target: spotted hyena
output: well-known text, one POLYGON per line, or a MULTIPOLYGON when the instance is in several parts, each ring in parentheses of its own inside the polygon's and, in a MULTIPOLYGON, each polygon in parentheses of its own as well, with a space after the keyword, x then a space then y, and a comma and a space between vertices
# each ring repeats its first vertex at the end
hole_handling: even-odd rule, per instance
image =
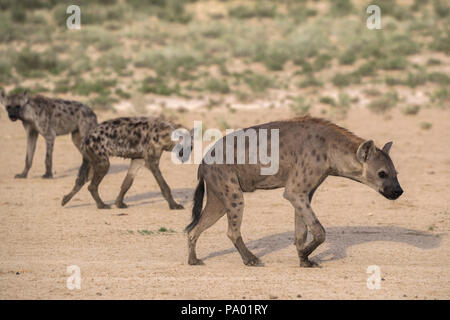
MULTIPOLYGON (((284 187, 284 198, 290 201, 295 210, 295 242, 301 267, 312 267, 318 265, 307 257, 325 240, 325 231, 311 207, 311 201, 315 191, 328 175, 345 177, 367 185, 391 200, 397 199, 403 192, 397 179, 397 173, 389 154, 392 143, 388 143, 381 149, 377 148, 372 140, 364 140, 343 128, 322 119, 304 117, 286 121, 272 122, 245 129, 256 129, 279 130, 279 171, 273 175, 261 175, 259 170, 263 167, 260 162, 256 164, 206 164, 204 159, 198 170, 199 182, 194 195, 193 220, 186 228, 188 235, 189 255, 188 264, 203 264, 197 257, 195 247, 200 234, 212 225, 226 213, 228 218, 228 236, 236 247, 246 265, 260 265, 260 260, 248 250, 242 239, 240 230, 244 206, 243 192, 252 192, 258 189, 272 189, 284 187), (206 205, 202 212, 202 204, 206 185, 207 196, 206 205), (306 243, 308 228, 313 236, 312 242, 306 243)), ((248 143, 245 147, 246 158, 249 158, 248 143)), ((227 147, 223 137, 224 155, 227 147)), ((277 148, 271 147, 269 138, 268 150, 277 148)))
POLYGON ((45 161, 46 171, 42 178, 52 178, 52 157, 55 137, 71 133, 74 145, 80 150, 80 143, 82 138, 87 135, 89 131, 97 125, 97 118, 94 112, 87 106, 79 102, 59 99, 52 99, 40 95, 34 96, 30 96, 26 91, 22 94, 12 94, 7 96, 3 90, 0 93, 0 103, 5 105, 8 116, 11 121, 21 120, 27 135, 27 146, 25 163, 25 167, 22 173, 16 175, 15 178, 26 178, 31 167, 35 150, 37 139, 39 134, 44 137, 46 144, 46 156, 45 161))
MULTIPOLYGON (((102 122, 83 140, 81 148, 84 159, 73 190, 62 199, 63 206, 76 194, 89 179, 89 168, 93 168, 93 175, 92 180, 88 188, 99 209, 111 208, 101 200, 98 191, 98 186, 108 171, 110 163, 109 157, 114 156, 131 159, 130 167, 121 187, 121 190, 115 202, 117 207, 122 208, 127 207, 123 201, 125 194, 131 186, 139 168, 145 165, 153 174, 161 190, 171 209, 183 209, 182 205, 176 203, 172 196, 171 191, 159 168, 159 162, 163 152, 172 150, 176 144, 171 138, 172 131, 182 127, 167 120, 157 117, 123 117, 102 122)), ((178 156, 182 158, 186 157, 181 149, 178 156)))

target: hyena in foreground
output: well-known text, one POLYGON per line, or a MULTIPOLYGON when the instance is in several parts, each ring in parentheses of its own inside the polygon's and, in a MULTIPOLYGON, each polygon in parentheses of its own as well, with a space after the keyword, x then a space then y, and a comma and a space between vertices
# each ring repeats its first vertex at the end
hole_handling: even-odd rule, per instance
MULTIPOLYGON (((196 243, 201 233, 212 225, 226 213, 228 218, 228 230, 227 234, 239 252, 245 264, 251 266, 260 264, 260 260, 249 251, 242 240, 240 229, 243 215, 244 203, 243 192, 252 192, 258 189, 272 189, 284 187, 284 198, 291 202, 295 210, 295 240, 301 267, 314 267, 318 264, 308 259, 310 255, 325 239, 325 231, 313 211, 310 205, 314 192, 328 175, 345 177, 365 184, 392 200, 397 199, 403 192, 397 179, 397 173, 389 154, 392 143, 387 143, 382 149, 378 149, 372 140, 365 141, 345 129, 325 120, 306 117, 285 121, 273 122, 244 129, 244 133, 249 129, 267 129, 268 133, 273 129, 279 129, 279 171, 273 175, 261 175, 260 170, 262 166, 258 159, 258 164, 248 164, 249 153, 248 143, 245 147, 246 164, 206 164, 204 159, 198 170, 199 182, 194 195, 194 204, 192 212, 192 222, 187 226, 189 253, 188 263, 192 265, 204 264, 196 255, 196 243), (314 238, 310 243, 306 243, 308 227, 314 238), (206 205, 202 212, 202 203, 206 185, 207 195, 206 205)), ((223 154, 226 154, 226 143, 223 137, 223 154)), ((272 150, 269 138, 267 150, 272 150)))
MULTIPOLYGON (((101 199, 98 192, 98 186, 108 171, 110 165, 108 157, 113 156, 131 159, 131 163, 127 174, 122 184, 120 192, 115 202, 117 207, 122 208, 127 207, 123 201, 125 195, 131 186, 139 168, 145 165, 153 174, 165 198, 169 204, 170 209, 183 209, 182 205, 176 203, 172 196, 171 191, 159 168, 159 162, 163 151, 170 151, 177 145, 171 138, 172 131, 182 127, 169 121, 155 117, 126 117, 109 120, 101 123, 82 141, 81 149, 83 156, 83 163, 81 167, 73 190, 62 199, 62 207, 76 194, 89 179, 91 166, 93 170, 92 180, 88 188, 99 209, 110 209, 101 199)), ((183 158, 182 149, 178 156, 183 158)))
POLYGON ((27 145, 25 165, 23 172, 14 176, 17 178, 26 178, 31 167, 35 150, 37 140, 39 133, 43 136, 46 142, 46 157, 45 161, 46 171, 42 178, 52 178, 52 156, 55 138, 56 136, 65 135, 71 133, 74 145, 80 150, 81 139, 88 134, 89 131, 97 125, 97 119, 95 113, 87 106, 79 102, 56 99, 52 99, 41 96, 30 97, 26 92, 22 94, 14 94, 7 96, 3 90, 0 93, 0 103, 4 104, 10 120, 13 121, 21 120, 27 135, 27 145))

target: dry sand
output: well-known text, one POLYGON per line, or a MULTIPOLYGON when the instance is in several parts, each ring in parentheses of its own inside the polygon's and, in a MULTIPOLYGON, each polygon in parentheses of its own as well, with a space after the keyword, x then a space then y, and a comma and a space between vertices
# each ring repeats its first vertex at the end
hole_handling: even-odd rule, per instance
MULTIPOLYGON (((12 177, 23 169, 26 141, 22 125, 8 121, 3 109, 0 115, 0 164, 2 168, 0 175, 0 299, 267 299, 271 298, 288 299, 359 299, 449 299, 450 295, 449 206, 450 174, 450 113, 442 110, 424 110, 417 116, 405 116, 394 112, 389 120, 361 109, 353 110, 343 124, 362 137, 374 139, 379 146, 390 140, 395 141, 391 153, 400 175, 399 179, 405 192, 398 201, 389 201, 365 186, 342 178, 328 178, 317 191, 312 206, 327 232, 327 241, 312 254, 312 260, 320 262, 322 268, 312 269, 300 268, 293 240, 294 212, 289 203, 282 198, 283 189, 247 193, 242 235, 250 249, 265 262, 265 267, 246 267, 226 235, 226 219, 222 219, 202 235, 198 243, 198 255, 206 262, 206 266, 188 266, 187 261, 187 244, 183 229, 190 219, 191 198, 196 182, 196 165, 177 166, 171 163, 169 153, 162 158, 162 172, 172 189, 176 199, 185 205, 186 210, 170 211, 151 173, 143 168, 126 198, 129 209, 98 210, 86 187, 63 209, 60 205, 61 197, 72 188, 81 159, 68 136, 57 138, 54 155, 54 180, 43 180, 45 145, 40 137, 33 166, 27 180, 17 180, 12 177), (372 265, 380 266, 382 280, 380 290, 368 290, 366 269, 372 265), (68 290, 66 286, 69 265, 78 265, 81 271, 81 290, 68 290), (430 121, 434 126, 429 130, 421 130, 420 121, 430 121), (174 232, 157 233, 162 226, 174 232), (145 235, 142 230, 154 232, 145 235)), ((113 159, 110 173, 100 186, 100 194, 109 203, 113 203, 128 166, 128 160, 113 159)), ((282 117, 282 110, 266 110, 235 114, 233 121, 247 125, 282 117)), ((202 118, 201 114, 185 116, 185 121, 202 118)))

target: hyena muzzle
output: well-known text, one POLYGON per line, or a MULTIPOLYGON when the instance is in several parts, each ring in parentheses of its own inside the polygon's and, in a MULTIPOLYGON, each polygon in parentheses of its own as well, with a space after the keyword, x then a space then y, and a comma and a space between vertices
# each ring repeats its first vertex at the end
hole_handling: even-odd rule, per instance
MULTIPOLYGON (((127 207, 123 200, 126 193, 132 185, 135 176, 140 168, 145 165, 153 174, 161 190, 163 196, 169 204, 170 209, 183 209, 182 205, 178 204, 173 198, 170 188, 163 177, 159 167, 160 158, 164 151, 171 151, 176 145, 171 136, 173 131, 182 127, 159 117, 124 117, 105 121, 98 125, 82 142, 81 148, 83 156, 83 163, 80 168, 78 177, 72 191, 63 197, 62 206, 69 202, 88 180, 92 179, 88 188, 99 209, 111 208, 104 203, 98 194, 98 186, 108 171, 110 165, 109 157, 114 156, 131 159, 129 170, 122 184, 120 192, 115 202, 117 207, 122 208, 127 207), (93 173, 88 173, 92 167, 93 173)), ((192 150, 192 143, 189 147, 181 148, 178 154, 179 159, 188 157, 188 154, 183 154, 183 150, 192 150)))
MULTIPOLYGON (((284 187, 284 198, 290 201, 295 210, 295 242, 301 267, 314 267, 318 264, 308 259, 310 255, 325 239, 325 231, 311 207, 311 202, 314 192, 328 175, 345 177, 368 185, 390 200, 397 199, 403 192, 397 179, 397 173, 389 154, 392 143, 387 143, 382 149, 378 149, 372 140, 365 141, 345 129, 325 120, 307 117, 303 117, 287 121, 272 122, 245 129, 244 134, 250 129, 258 131, 265 128, 269 134, 271 129, 279 129, 279 146, 271 146, 271 138, 267 143, 267 150, 279 150, 279 171, 272 175, 261 175, 261 168, 265 166, 259 161, 255 164, 249 164, 249 143, 245 145, 245 164, 205 164, 205 157, 198 169, 198 185, 195 191, 192 213, 192 222, 187 226, 189 254, 188 263, 192 265, 204 264, 196 255, 196 243, 201 233, 226 214, 228 219, 228 236, 242 257, 244 264, 252 266, 260 264, 260 260, 246 247, 242 239, 240 229, 243 216, 244 202, 243 192, 252 192, 258 189, 272 189, 284 187), (306 243, 308 228, 313 236, 312 242, 306 243), (206 186, 207 195, 206 206, 201 210, 206 186)), ((233 148, 236 157, 236 146, 226 144, 226 136, 222 140, 224 156, 227 148, 233 148)), ((215 152, 214 145, 208 152, 215 152)))
POLYGON ((26 178, 31 167, 35 151, 37 139, 39 134, 43 136, 46 142, 46 156, 45 161, 46 171, 42 178, 52 178, 52 158, 54 143, 56 136, 65 135, 71 133, 73 143, 79 151, 81 141, 97 124, 97 118, 94 112, 87 106, 79 102, 59 99, 52 99, 42 96, 29 96, 26 91, 22 94, 12 94, 7 96, 4 91, 0 91, 0 102, 5 105, 8 116, 11 121, 21 120, 27 135, 27 146, 25 163, 25 167, 22 173, 16 175, 15 178, 26 178))

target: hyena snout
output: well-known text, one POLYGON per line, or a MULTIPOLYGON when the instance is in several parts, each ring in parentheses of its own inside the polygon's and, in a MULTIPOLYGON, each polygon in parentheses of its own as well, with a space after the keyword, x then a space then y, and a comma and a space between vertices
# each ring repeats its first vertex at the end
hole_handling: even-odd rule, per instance
POLYGON ((390 186, 385 187, 381 192, 381 194, 390 200, 395 200, 399 198, 403 193, 403 190, 398 182, 390 186))
POLYGON ((20 117, 20 106, 14 106, 16 107, 11 106, 7 106, 6 109, 8 113, 8 116, 11 121, 15 121, 19 119, 20 117))

